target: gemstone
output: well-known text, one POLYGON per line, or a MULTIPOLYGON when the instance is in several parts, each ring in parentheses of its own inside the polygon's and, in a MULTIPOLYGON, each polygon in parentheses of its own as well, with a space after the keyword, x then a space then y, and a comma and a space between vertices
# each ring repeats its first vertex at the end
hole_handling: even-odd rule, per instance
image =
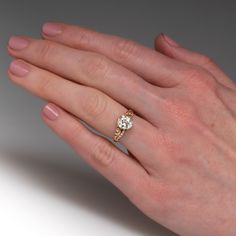
POLYGON ((119 117, 117 123, 117 124, 120 129, 126 130, 131 128, 133 124, 133 120, 132 117, 124 115, 123 115, 119 117))

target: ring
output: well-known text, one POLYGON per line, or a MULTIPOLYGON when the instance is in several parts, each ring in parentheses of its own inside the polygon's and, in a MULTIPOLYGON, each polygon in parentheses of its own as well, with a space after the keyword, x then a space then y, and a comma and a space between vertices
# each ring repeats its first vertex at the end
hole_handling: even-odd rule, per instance
POLYGON ((125 114, 121 115, 117 120, 117 125, 114 136, 113 140, 116 142, 118 142, 124 134, 126 130, 130 129, 133 125, 133 120, 134 112, 130 109, 126 111, 125 114))

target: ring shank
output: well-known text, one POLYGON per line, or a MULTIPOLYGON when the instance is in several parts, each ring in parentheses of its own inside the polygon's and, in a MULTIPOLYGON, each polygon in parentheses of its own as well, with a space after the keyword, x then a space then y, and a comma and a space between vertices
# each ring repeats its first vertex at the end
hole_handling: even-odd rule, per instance
POLYGON ((123 130, 118 127, 117 127, 115 131, 114 139, 112 139, 116 142, 118 142, 124 134, 125 132, 125 130, 123 130))

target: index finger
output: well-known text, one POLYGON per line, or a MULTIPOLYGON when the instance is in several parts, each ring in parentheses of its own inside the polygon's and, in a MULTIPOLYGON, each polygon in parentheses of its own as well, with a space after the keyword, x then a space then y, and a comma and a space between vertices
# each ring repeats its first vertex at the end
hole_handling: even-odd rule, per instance
POLYGON ((42 35, 44 38, 58 42, 74 48, 86 50, 100 53, 138 74, 151 83, 163 87, 171 87, 178 84, 179 79, 183 78, 182 70, 186 69, 186 64, 179 62, 140 44, 131 40, 122 38, 120 37, 97 32, 89 29, 76 26, 59 23, 47 23, 43 25, 42 31, 42 35))

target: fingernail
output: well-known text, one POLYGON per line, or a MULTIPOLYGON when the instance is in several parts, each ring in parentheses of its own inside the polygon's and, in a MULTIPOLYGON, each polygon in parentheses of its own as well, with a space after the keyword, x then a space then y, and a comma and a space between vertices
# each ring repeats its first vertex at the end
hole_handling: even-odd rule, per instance
POLYGON ((19 60, 16 60, 12 62, 9 67, 10 72, 16 76, 21 77, 26 76, 29 72, 29 65, 25 63, 24 62, 19 60))
POLYGON ((167 43, 171 46, 177 47, 180 45, 168 36, 166 34, 162 34, 167 43))
POLYGON ((49 104, 45 106, 43 110, 43 115, 48 119, 52 121, 56 120, 58 118, 59 114, 58 108, 53 104, 49 104))
POLYGON ((55 36, 61 33, 62 33, 62 28, 60 24, 56 23, 45 23, 42 28, 43 33, 49 36, 55 36))
POLYGON ((17 50, 21 50, 27 47, 29 43, 29 41, 21 37, 17 36, 13 36, 9 39, 9 43, 8 44, 11 49, 17 50))

